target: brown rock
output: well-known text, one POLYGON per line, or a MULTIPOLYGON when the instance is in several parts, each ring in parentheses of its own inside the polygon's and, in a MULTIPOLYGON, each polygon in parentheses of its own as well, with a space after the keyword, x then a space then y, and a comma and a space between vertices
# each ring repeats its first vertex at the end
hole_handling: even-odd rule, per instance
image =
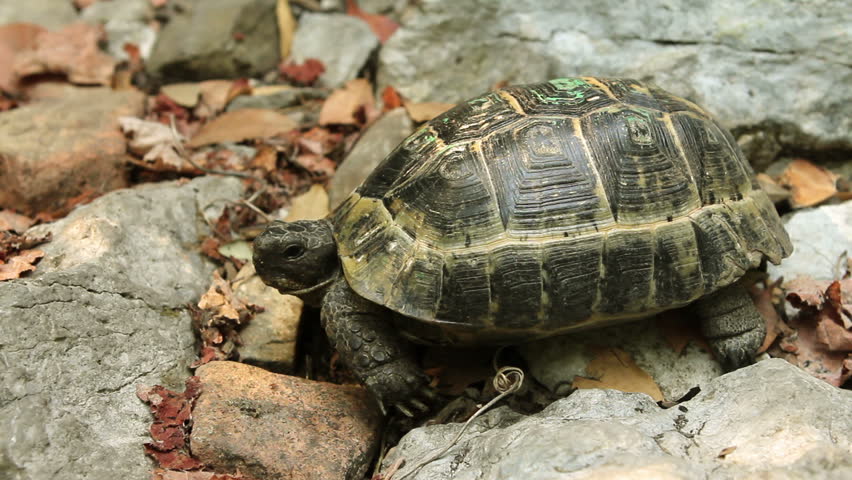
POLYGON ((256 314, 240 333, 241 344, 238 348, 241 361, 279 372, 288 372, 292 368, 295 354, 295 347, 303 304, 302 300, 294 296, 281 294, 275 289, 264 284, 254 271, 253 265, 250 261, 241 270, 234 285, 235 294, 245 302, 263 307, 264 311, 256 314))
POLYGON ((362 387, 330 384, 270 373, 257 367, 233 362, 217 361, 202 366, 196 371, 202 382, 202 391, 193 410, 194 423, 191 438, 192 454, 210 468, 222 473, 232 473, 238 470, 244 475, 257 480, 278 479, 361 479, 370 462, 379 438, 380 415, 370 396, 362 387))
POLYGON ((118 126, 118 116, 141 116, 144 105, 144 96, 136 90, 114 91, 107 88, 79 88, 60 98, 49 99, 0 114, 0 207, 12 208, 27 213, 60 209, 67 200, 83 193, 103 193, 128 185, 125 177, 126 141, 118 126))

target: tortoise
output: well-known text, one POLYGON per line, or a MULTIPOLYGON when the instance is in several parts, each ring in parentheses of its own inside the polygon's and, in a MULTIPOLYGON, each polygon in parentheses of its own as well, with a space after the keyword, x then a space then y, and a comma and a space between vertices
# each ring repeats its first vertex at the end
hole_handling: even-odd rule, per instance
POLYGON ((401 143, 340 206, 322 221, 273 222, 254 242, 254 264, 264 283, 321 307, 321 322, 339 355, 384 406, 395 405, 405 413, 424 407, 426 378, 416 367, 410 342, 444 345, 509 344, 637 319, 690 304, 714 352, 727 370, 749 364, 765 336, 764 322, 738 279, 765 259, 777 264, 793 248, 772 203, 761 189, 734 138, 701 107, 653 85, 631 79, 583 77, 499 89, 460 104, 431 120, 401 143))

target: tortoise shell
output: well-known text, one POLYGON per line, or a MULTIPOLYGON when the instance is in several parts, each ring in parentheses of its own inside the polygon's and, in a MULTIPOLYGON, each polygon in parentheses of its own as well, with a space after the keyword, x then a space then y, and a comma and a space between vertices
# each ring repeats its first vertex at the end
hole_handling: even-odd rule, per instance
POLYGON ((694 103, 633 79, 560 78, 544 83, 509 87, 469 100, 436 117, 405 140, 331 216, 345 277, 356 293, 405 316, 438 326, 453 341, 484 337, 512 340, 539 337, 640 317, 684 305, 733 282, 765 258, 777 263, 793 249, 770 199, 759 188, 750 167, 730 134, 694 103))

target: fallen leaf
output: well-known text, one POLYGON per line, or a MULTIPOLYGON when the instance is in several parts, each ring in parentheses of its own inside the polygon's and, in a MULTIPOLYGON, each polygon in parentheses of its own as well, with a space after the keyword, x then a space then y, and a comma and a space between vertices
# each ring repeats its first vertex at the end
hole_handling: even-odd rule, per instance
POLYGON ((0 281, 20 278, 22 274, 36 269, 35 265, 40 259, 44 257, 45 253, 41 250, 30 249, 21 251, 17 254, 7 259, 5 263, 0 259, 0 281))
POLYGON ((336 164, 327 157, 319 154, 308 153, 296 155, 292 160, 292 162, 310 173, 314 180, 325 180, 331 177, 334 173, 336 169, 336 164))
POLYGON ((277 0, 276 13, 279 35, 279 42, 280 58, 286 58, 289 56, 294 35, 296 24, 289 4, 289 0, 277 0))
POLYGON ((755 285, 751 290, 750 293, 757 309, 763 318, 766 326, 766 336, 763 343, 756 353, 763 353, 771 346, 780 335, 788 330, 777 311, 773 300, 774 296, 773 291, 780 285, 781 279, 763 289, 759 288, 755 285))
POLYGON ((277 168, 278 153, 276 149, 267 145, 260 145, 255 156, 250 163, 251 168, 259 168, 268 173, 276 170, 277 168))
POLYGON ((180 83, 165 85, 161 87, 161 92, 166 95, 180 105, 184 107, 190 108, 194 107, 198 104, 201 92, 201 84, 196 82, 191 83, 180 83))
POLYGON ((347 14, 361 19, 368 25, 379 40, 383 44, 392 36, 399 27, 397 23, 388 17, 383 15, 374 14, 370 14, 360 9, 356 0, 346 0, 347 14))
POLYGON ((298 85, 308 86, 314 84, 325 71, 325 66, 320 60, 313 58, 308 58, 301 64, 290 62, 282 63, 279 67, 279 72, 283 78, 298 85))
POLYGON ((242 95, 251 95, 252 91, 252 87, 248 78, 240 78, 232 82, 227 92, 225 100, 225 106, 229 103, 235 98, 242 95))
POLYGON ((594 388, 607 389, 614 389, 626 392, 646 393, 656 401, 663 401, 663 394, 651 376, 636 365, 629 353, 617 348, 601 348, 596 351, 594 357, 586 367, 586 373, 590 378, 575 376, 573 382, 573 387, 580 389, 594 388))
POLYGON ((789 199, 792 195, 791 191, 781 186, 771 177, 764 173, 758 173, 756 176, 758 182, 762 189, 773 203, 778 203, 789 199))
POLYGON ((323 126, 336 124, 349 125, 363 125, 373 120, 378 114, 374 105, 375 101, 370 83, 365 79, 352 79, 343 87, 334 91, 324 103, 319 115, 319 124, 323 126), (358 118, 360 113, 362 117, 358 118))
POLYGON ((852 331, 848 328, 852 306, 852 278, 831 282, 821 282, 806 278, 800 279, 793 285, 798 291, 788 291, 787 300, 800 311, 790 321, 790 325, 796 331, 783 337, 776 350, 769 351, 775 356, 782 357, 806 370, 812 375, 836 386, 840 386, 852 376, 848 367, 852 352, 852 331), (827 284, 819 295, 813 292, 818 286, 827 284))
POLYGON ((16 94, 18 90, 18 76, 14 70, 15 58, 19 55, 34 49, 36 45, 36 38, 46 31, 42 26, 26 23, 13 23, 0 26, 0 90, 16 94))
POLYGON ((325 188, 315 183, 307 192, 296 197, 292 198, 290 207, 285 221, 290 222, 298 220, 316 220, 324 218, 328 215, 329 211, 328 196, 325 188))
POLYGON ((425 122, 456 106, 453 104, 430 102, 417 103, 411 102, 404 102, 404 106, 410 118, 415 122, 425 122))
POLYGON ((0 210, 0 231, 11 231, 21 234, 36 222, 34 220, 24 215, 19 214, 11 210, 5 209, 0 210))
POLYGON ((271 137, 294 129, 299 126, 289 117, 272 110, 262 109, 241 109, 224 113, 203 126, 189 142, 188 145, 193 148, 216 143, 231 142, 237 142, 249 139, 271 137))
POLYGON ((18 54, 15 59, 14 70, 19 77, 49 73, 66 75, 70 83, 110 85, 117 61, 100 50, 100 43, 106 40, 106 34, 103 26, 83 23, 74 23, 54 32, 41 32, 36 36, 34 49, 18 54))
POLYGON ((231 320, 237 322, 241 319, 238 310, 240 303, 234 296, 229 284, 221 276, 218 272, 214 272, 213 283, 199 301, 197 307, 203 310, 209 310, 213 312, 213 317, 217 319, 231 320))
POLYGON ((300 133, 294 136, 295 142, 299 147, 300 153, 312 153, 320 155, 326 155, 334 151, 340 145, 343 140, 343 134, 332 132, 325 128, 319 127, 314 127, 306 132, 300 133))
POLYGON ((192 423, 191 411, 195 400, 202 390, 198 377, 187 378, 185 392, 177 393, 158 385, 150 388, 137 385, 137 395, 140 399, 148 404, 154 419, 149 430, 153 441, 144 445, 146 453, 154 458, 158 463, 160 467, 181 470, 199 469, 202 464, 190 456, 188 446, 189 433, 192 423))
POLYGON ((399 94, 394 88, 390 86, 386 86, 382 93, 383 111, 388 111, 403 106, 403 101, 399 94))
POLYGON ((143 160, 149 164, 147 167, 158 171, 191 171, 195 169, 192 165, 185 161, 179 153, 180 143, 185 139, 169 127, 158 122, 147 121, 132 117, 119 117, 119 124, 124 133, 130 135, 129 149, 135 154, 143 156, 143 160))
POLYGON ((792 192, 791 203, 794 208, 814 206, 834 196, 837 192, 836 184, 838 176, 832 172, 803 159, 794 159, 779 177, 779 183, 790 188, 792 192))
POLYGON ((232 91, 233 82, 229 80, 208 80, 199 83, 200 93, 200 101, 194 112, 197 117, 201 118, 205 118, 213 116, 223 111, 232 98, 229 95, 232 91))

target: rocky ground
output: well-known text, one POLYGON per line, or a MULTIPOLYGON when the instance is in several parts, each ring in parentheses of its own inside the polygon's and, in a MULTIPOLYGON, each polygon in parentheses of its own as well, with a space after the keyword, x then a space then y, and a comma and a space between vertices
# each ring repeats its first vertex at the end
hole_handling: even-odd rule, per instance
POLYGON ((852 474, 852 394, 849 390, 852 365, 852 187, 852 60, 850 56, 852 7, 840 0, 811 3, 650 1, 625 9, 622 2, 375 0, 31 0, 0 5, 0 477, 15 480, 145 478, 168 479, 374 478, 386 480, 446 478, 849 478, 852 474), (415 126, 470 96, 507 84, 584 74, 629 76, 654 83, 707 107, 735 136, 782 215, 795 246, 793 256, 752 276, 754 300, 766 319, 769 333, 758 364, 724 375, 684 310, 628 325, 537 342, 501 351, 423 349, 420 360, 444 399, 427 417, 412 421, 397 415, 383 418, 369 396, 340 365, 318 325, 316 311, 263 285, 250 267, 250 243, 269 219, 308 219, 326 216, 415 126), (497 394, 491 380, 496 365, 522 367, 524 386, 467 425, 462 423, 497 394))

